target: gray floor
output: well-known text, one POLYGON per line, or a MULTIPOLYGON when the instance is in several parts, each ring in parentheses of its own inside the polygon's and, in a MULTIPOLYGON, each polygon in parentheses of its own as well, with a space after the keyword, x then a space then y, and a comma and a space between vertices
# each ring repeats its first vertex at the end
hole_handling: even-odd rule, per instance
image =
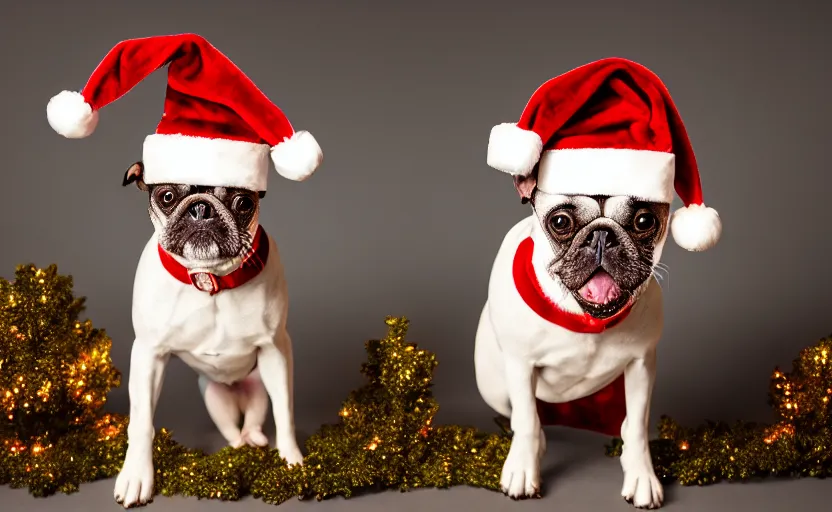
MULTIPOLYGON (((289 500, 277 508, 250 498, 237 502, 219 502, 193 499, 157 497, 145 510, 152 512, 222 511, 226 512, 279 510, 286 512, 297 510, 318 511, 336 510, 355 511, 397 511, 450 510, 454 509, 486 511, 516 510, 529 511, 617 511, 626 512, 634 509, 618 497, 622 478, 617 460, 608 458, 603 453, 604 438, 581 432, 555 429, 548 433, 548 451, 543 464, 544 495, 540 500, 515 502, 499 493, 473 488, 432 489, 401 493, 392 491, 349 499, 337 498, 321 502, 289 500)), ((832 481, 805 479, 792 481, 774 480, 742 484, 721 484, 705 487, 683 487, 672 485, 666 489, 667 500, 663 510, 684 512, 721 511, 768 511, 825 509, 832 491, 832 481)), ((58 495, 46 498, 34 498, 25 490, 0 489, 0 511, 60 512, 121 510, 112 499, 113 480, 85 484, 75 495, 58 495)), ((218 435, 201 423, 197 429, 180 428, 177 438, 188 439, 190 445, 209 450, 222 445, 218 435)), ((310 430, 301 425, 301 436, 310 430)))

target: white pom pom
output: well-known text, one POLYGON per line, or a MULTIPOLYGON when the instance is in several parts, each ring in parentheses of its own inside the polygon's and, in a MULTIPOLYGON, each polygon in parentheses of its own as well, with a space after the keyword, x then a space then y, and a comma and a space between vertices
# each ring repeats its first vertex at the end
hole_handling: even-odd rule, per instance
POLYGON ((487 164, 493 168, 514 175, 528 176, 540 159, 543 143, 539 135, 533 131, 520 128, 514 123, 503 123, 493 127, 490 134, 487 156, 487 164))
POLYGON ((674 212, 670 226, 672 235, 677 245, 689 251, 700 252, 712 248, 720 240, 722 229, 722 223, 719 215, 713 208, 707 207, 703 204, 691 204, 674 212))
POLYGON ((278 144, 271 149, 271 157, 277 171, 282 176, 293 181, 302 181, 312 175, 321 164, 323 158, 322 151, 315 138, 308 131, 298 131, 290 137, 285 138, 284 142, 278 144))
POLYGON ((73 91, 64 91, 51 98, 47 106, 47 118, 50 125, 57 133, 67 138, 77 139, 86 137, 93 133, 98 123, 98 111, 93 110, 80 93, 73 91))

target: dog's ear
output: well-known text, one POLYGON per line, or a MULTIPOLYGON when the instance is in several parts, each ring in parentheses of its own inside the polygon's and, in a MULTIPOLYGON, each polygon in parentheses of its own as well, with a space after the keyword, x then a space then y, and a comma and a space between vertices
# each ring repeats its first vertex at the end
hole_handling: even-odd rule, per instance
POLYGON ((266 191, 261 191, 258 193, 259 199, 263 199, 266 195, 266 191))
POLYGON ((148 191, 148 187, 144 182, 143 177, 144 167, 142 162, 138 161, 130 166, 124 174, 122 186, 126 186, 135 182, 138 188, 143 191, 148 191))
POLYGON ((531 199, 537 184, 537 177, 536 171, 527 176, 514 175, 513 180, 514 186, 518 194, 520 195, 522 204, 527 204, 531 199))

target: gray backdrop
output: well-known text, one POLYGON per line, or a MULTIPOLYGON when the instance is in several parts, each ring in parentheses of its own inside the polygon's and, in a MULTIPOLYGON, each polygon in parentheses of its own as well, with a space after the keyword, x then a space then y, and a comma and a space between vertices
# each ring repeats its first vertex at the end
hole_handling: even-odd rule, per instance
MULTIPOLYGON (((11 278, 16 263, 58 264, 61 272, 74 275, 77 293, 88 297, 88 316, 114 338, 113 360, 127 374, 132 332, 130 309, 132 282, 139 254, 152 230, 143 193, 119 186, 126 167, 141 156, 142 141, 160 119, 166 75, 160 71, 102 113, 96 134, 85 140, 65 140, 50 129, 44 112, 49 97, 64 89, 80 89, 105 53, 122 39, 192 31, 203 35, 239 65, 285 112, 297 129, 310 129, 324 149, 324 165, 307 183, 293 183, 272 172, 260 219, 282 248, 291 297, 289 326, 295 342, 297 416, 302 439, 323 422, 335 421, 339 402, 360 383, 364 340, 383 335, 385 314, 406 315, 412 319, 411 339, 439 355, 435 391, 442 407, 438 421, 490 426, 492 414, 477 393, 472 362, 473 340, 492 262, 505 231, 530 211, 520 203, 507 176, 485 165, 488 134, 494 123, 516 121, 531 94, 546 79, 607 55, 631 58, 651 68, 666 82, 685 121, 699 161, 706 201, 721 213, 725 226, 722 242, 707 254, 686 253, 669 241, 663 260, 671 268, 666 293, 666 328, 661 348, 652 419, 666 413, 687 424, 708 418, 770 420, 765 391, 774 364, 788 366, 799 350, 832 331, 830 309, 829 163, 829 6, 815 1, 721 2, 507 2, 261 1, 181 1, 25 3, 3 0, 0 12, 0 152, 3 156, 3 192, 0 202, 0 276, 11 278)), ((402 497, 397 492, 318 506, 365 508, 448 506, 465 502, 488 508, 562 509, 567 502, 579 510, 629 510, 618 496, 621 480, 617 462, 603 457, 604 437, 554 430, 546 465, 546 498, 520 505, 485 490, 426 491, 402 497)), ((806 504, 830 484, 806 481, 669 490, 670 510, 692 510, 754 502, 754 510, 768 510, 778 502, 806 504)), ((157 420, 190 445, 212 449, 221 445, 200 399, 193 372, 177 361, 169 368, 157 420)), ((110 481, 87 486, 76 496, 33 501, 24 491, 0 491, 14 508, 113 508, 110 481)), ((232 511, 266 506, 250 500, 237 505, 159 499, 153 508, 206 506, 232 511)), ((127 411, 126 384, 112 393, 111 408, 127 411)))

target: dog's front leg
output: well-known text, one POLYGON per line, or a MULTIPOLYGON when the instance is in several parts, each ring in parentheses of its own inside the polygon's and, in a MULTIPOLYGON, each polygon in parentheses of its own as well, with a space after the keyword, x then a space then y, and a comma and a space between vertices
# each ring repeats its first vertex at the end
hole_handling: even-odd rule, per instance
POLYGON ((621 496, 638 508, 648 508, 652 509, 661 507, 664 498, 662 486, 655 474, 650 453, 648 432, 649 422, 649 411, 656 370, 656 353, 654 348, 643 358, 633 360, 625 370, 625 395, 627 416, 622 427, 623 448, 620 460, 624 474, 624 482, 621 496))
POLYGON ((512 439, 510 449, 503 467, 501 478, 501 487, 504 493, 515 499, 537 497, 539 493, 541 442, 541 428, 536 406, 535 389, 536 369, 532 363, 517 357, 506 357, 506 379, 508 395, 511 407, 511 421, 512 439))
POLYGON ((275 339, 259 347, 258 356, 258 364, 262 381, 271 399, 276 429, 276 447, 283 458, 290 464, 300 464, 304 459, 296 441, 293 411, 293 366, 291 341, 287 332, 283 330, 276 335, 275 339))
POLYGON ((114 493, 115 500, 126 508, 139 505, 143 505, 152 500, 153 494, 154 472, 152 457, 153 442, 155 431, 153 424, 153 417, 162 387, 165 369, 169 356, 158 354, 150 343, 137 339, 132 346, 128 388, 130 405, 129 423, 127 428, 128 446, 123 466, 117 478, 114 493))

